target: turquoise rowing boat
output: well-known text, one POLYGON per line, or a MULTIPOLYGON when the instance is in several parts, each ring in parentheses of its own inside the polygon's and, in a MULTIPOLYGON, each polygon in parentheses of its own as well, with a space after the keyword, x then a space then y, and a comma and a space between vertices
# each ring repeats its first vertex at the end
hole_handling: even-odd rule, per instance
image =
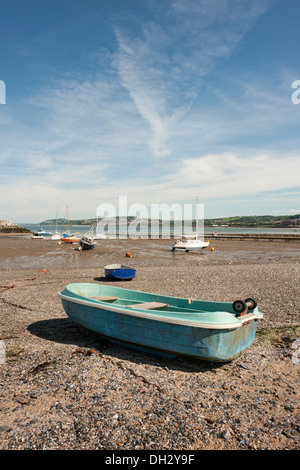
POLYGON ((159 295, 122 288, 91 283, 68 284, 63 291, 59 293, 65 311, 69 318, 79 325, 93 332, 101 335, 116 343, 155 353, 171 356, 186 356, 210 361, 223 362, 231 361, 245 352, 253 344, 258 320, 264 316, 258 309, 256 303, 253 299, 239 300, 232 303, 205 301, 159 295))

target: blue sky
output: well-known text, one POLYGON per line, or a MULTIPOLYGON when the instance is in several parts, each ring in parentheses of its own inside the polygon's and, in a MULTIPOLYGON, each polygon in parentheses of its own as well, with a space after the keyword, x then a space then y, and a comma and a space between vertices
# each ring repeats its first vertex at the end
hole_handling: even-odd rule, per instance
POLYGON ((107 203, 118 207, 119 196, 127 196, 129 204, 181 204, 195 202, 196 192, 208 218, 239 215, 284 214, 300 213, 300 105, 292 103, 293 81, 300 80, 299 41, 300 0, 96 0, 12 0, 0 4, 0 78, 5 84, 5 104, 0 104, 0 219, 31 223, 54 217, 59 205, 59 216, 63 217, 68 204, 70 219, 96 216, 97 206, 107 203))

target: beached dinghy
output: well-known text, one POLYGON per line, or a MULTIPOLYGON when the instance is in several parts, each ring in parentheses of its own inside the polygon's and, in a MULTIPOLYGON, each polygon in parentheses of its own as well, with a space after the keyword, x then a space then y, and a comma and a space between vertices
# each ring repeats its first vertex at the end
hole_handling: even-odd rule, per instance
POLYGON ((118 280, 129 280, 133 279, 136 275, 136 269, 131 267, 129 267, 119 264, 111 264, 113 265, 108 265, 104 267, 106 277, 118 280))
POLYGON ((47 236, 52 236, 52 232, 45 231, 45 230, 41 228, 42 229, 39 229, 37 233, 36 234, 36 235, 47 236))
POLYGON ((91 283, 68 284, 63 291, 59 293, 65 311, 71 320, 80 325, 117 343, 144 350, 173 356, 182 355, 210 361, 227 362, 237 357, 250 347, 254 340, 256 331, 257 323, 263 316, 252 299, 230 303, 202 301, 158 295, 121 288, 91 283))

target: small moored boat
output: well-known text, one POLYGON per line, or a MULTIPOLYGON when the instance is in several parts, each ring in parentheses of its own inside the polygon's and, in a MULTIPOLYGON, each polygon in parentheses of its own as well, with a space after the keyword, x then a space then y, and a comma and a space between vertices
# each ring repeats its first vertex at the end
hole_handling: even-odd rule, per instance
POLYGON ((209 241, 206 241, 197 238, 193 239, 177 240, 172 246, 172 251, 179 250, 184 250, 188 252, 191 251, 198 251, 202 249, 207 248, 209 245, 209 241))
POLYGON ((89 250, 94 248, 96 244, 93 237, 87 235, 83 237, 82 237, 79 242, 82 250, 89 250))
POLYGON ((61 242, 66 243, 78 243, 80 240, 80 238, 76 237, 77 232, 71 233, 70 234, 69 222, 68 205, 67 207, 67 220, 68 228, 67 232, 63 233, 62 237, 60 238, 61 242))
POLYGON ((42 228, 40 229, 36 232, 32 234, 30 238, 35 239, 43 239, 48 236, 50 236, 53 234, 50 232, 48 232, 44 230, 42 228))
POLYGON ((183 250, 187 252, 192 251, 198 251, 208 247, 209 245, 209 241, 205 241, 204 239, 200 239, 198 233, 199 229, 198 212, 198 195, 197 193, 196 206, 196 232, 195 236, 189 237, 185 237, 184 236, 182 240, 178 240, 172 244, 172 252, 175 252, 177 250, 183 250))
POLYGON ((78 243, 80 240, 80 238, 76 237, 76 233, 66 233, 60 238, 61 242, 66 243, 78 243))
POLYGON ((136 275, 136 269, 131 267, 129 267, 119 264, 111 264, 113 265, 108 265, 104 267, 105 272, 105 276, 113 279, 120 280, 129 280, 133 279, 136 275))
POLYGON ((62 301, 63 307, 69 318, 79 325, 105 337, 116 343, 160 354, 174 356, 186 356, 208 361, 223 362, 230 361, 239 356, 251 346, 255 337, 257 323, 263 316, 253 299, 248 299, 231 303, 203 301, 159 295, 100 284, 88 283, 68 284, 63 291, 59 293, 62 301))
POLYGON ((34 234, 33 234, 29 237, 32 239, 44 239, 44 236, 43 235, 39 235, 36 233, 34 234))
POLYGON ((59 232, 55 232, 52 236, 51 239, 54 241, 59 241, 61 238, 61 234, 59 232))
POLYGON ((52 232, 45 231, 45 230, 41 228, 37 231, 36 235, 45 236, 52 236, 52 232))

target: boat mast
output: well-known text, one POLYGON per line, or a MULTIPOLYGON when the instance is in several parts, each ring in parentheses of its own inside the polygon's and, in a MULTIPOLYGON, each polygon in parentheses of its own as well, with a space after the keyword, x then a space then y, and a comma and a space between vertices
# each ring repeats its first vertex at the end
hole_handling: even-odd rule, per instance
POLYGON ((70 233, 69 224, 69 218, 68 209, 68 205, 67 208, 67 217, 68 231, 68 235, 70 233))
POLYGON ((196 239, 198 239, 198 198, 199 196, 197 192, 196 199, 196 239))
POLYGON ((56 235, 57 233, 57 223, 58 211, 58 207, 57 205, 56 218, 56 235))

